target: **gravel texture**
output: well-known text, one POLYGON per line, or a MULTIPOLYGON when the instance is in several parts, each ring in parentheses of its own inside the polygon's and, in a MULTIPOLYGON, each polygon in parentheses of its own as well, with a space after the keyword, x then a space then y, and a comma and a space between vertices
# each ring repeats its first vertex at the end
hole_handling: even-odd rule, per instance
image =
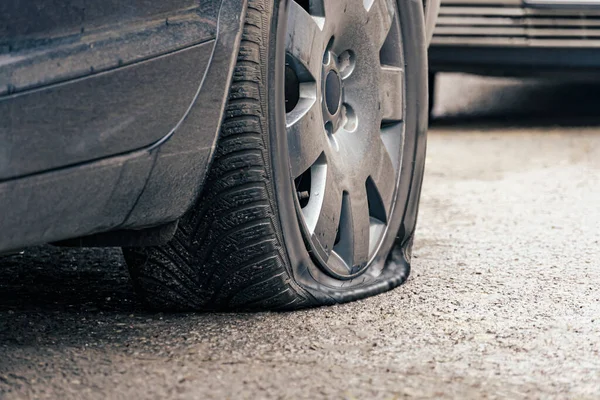
POLYGON ((412 276, 405 285, 389 293, 355 303, 291 313, 175 315, 146 313, 136 301, 118 249, 61 249, 43 246, 0 258, 0 398, 123 399, 152 398, 346 398, 350 399, 437 398, 600 398, 600 118, 593 118, 600 104, 600 90, 594 86, 494 80, 448 75, 438 80, 439 99, 431 132, 412 276))

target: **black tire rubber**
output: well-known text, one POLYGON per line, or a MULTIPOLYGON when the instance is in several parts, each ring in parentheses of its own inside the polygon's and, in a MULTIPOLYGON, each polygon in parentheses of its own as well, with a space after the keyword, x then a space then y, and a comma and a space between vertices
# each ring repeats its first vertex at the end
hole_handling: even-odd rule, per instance
POLYGON ((163 247, 125 248, 124 252, 135 287, 149 306, 155 309, 199 310, 248 309, 272 310, 300 308, 349 301, 389 290, 405 281, 409 271, 410 256, 424 166, 427 117, 427 67, 422 4, 417 0, 398 0, 405 46, 407 99, 406 114, 406 144, 411 152, 402 163, 408 167, 409 179, 399 189, 403 203, 397 217, 401 222, 397 235, 392 235, 393 247, 383 259, 380 272, 364 285, 330 287, 309 275, 303 260, 307 260, 307 249, 302 241, 292 199, 293 190, 288 171, 286 144, 277 133, 281 128, 283 113, 283 69, 284 49, 277 39, 285 37, 285 1, 249 0, 243 35, 217 150, 201 196, 195 205, 181 220, 173 239, 163 247))

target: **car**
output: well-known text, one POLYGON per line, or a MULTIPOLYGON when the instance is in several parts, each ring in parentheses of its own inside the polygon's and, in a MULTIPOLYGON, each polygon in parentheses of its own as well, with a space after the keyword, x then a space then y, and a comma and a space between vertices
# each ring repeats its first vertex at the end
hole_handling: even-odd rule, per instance
POLYGON ((291 309, 344 302, 379 293, 401 284, 408 275, 424 165, 427 121, 427 42, 439 4, 434 0, 174 0, 170 1, 70 0, 4 0, 0 6, 0 252, 6 254, 33 245, 50 243, 59 246, 122 247, 134 286, 148 307, 168 310, 291 309))
POLYGON ((439 16, 429 52, 430 68, 430 103, 434 98, 435 76, 436 72, 461 72, 495 76, 526 77, 578 80, 598 80, 600 76, 597 71, 600 66, 600 1, 596 0, 442 0, 439 16))

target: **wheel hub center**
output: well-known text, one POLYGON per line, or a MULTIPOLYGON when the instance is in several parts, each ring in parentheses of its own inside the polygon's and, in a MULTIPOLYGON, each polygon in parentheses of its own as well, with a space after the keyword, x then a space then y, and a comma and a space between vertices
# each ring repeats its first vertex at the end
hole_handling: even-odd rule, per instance
POLYGON ((337 113, 340 104, 342 91, 341 86, 341 80, 338 73, 334 70, 330 70, 326 77, 325 88, 325 93, 324 95, 327 109, 332 116, 337 113))
MULTIPOLYGON (((344 126, 349 106, 345 103, 344 84, 344 79, 348 76, 344 74, 344 69, 341 69, 339 61, 340 57, 328 49, 323 58, 323 66, 321 78, 321 98, 322 112, 325 130, 328 134, 334 149, 339 149, 335 138, 331 136, 344 126)), ((345 51, 342 55, 349 59, 351 57, 349 52, 345 51)))

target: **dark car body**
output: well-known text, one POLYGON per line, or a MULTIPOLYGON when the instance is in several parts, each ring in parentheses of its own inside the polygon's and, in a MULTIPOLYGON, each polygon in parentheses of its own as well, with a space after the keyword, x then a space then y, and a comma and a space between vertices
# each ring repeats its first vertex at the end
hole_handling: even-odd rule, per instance
POLYGON ((106 231, 138 229, 174 221, 185 212, 198 194, 214 149, 239 40, 245 4, 244 0, 144 0, 123 2, 115 0, 9 0, 0 3, 0 225, 0 251, 72 237, 79 237, 106 231))
POLYGON ((590 79, 599 79, 598 69, 600 65, 600 2, 595 0, 443 0, 429 55, 431 71, 466 72, 487 75, 512 76, 555 76, 590 79))

